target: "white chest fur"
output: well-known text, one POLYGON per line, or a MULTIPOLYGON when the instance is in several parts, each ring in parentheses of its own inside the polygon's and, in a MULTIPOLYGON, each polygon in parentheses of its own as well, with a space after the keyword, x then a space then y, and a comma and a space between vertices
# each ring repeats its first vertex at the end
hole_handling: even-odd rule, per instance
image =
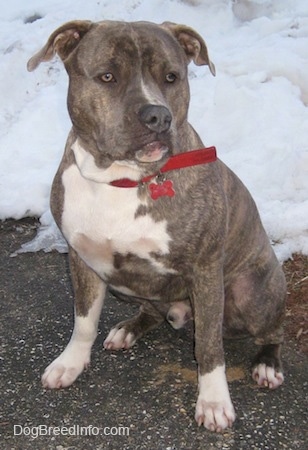
POLYGON ((132 254, 149 261, 155 270, 163 274, 173 272, 167 269, 151 255, 151 253, 168 254, 170 238, 167 232, 167 224, 166 220, 155 222, 149 214, 136 216, 136 210, 143 204, 138 197, 136 188, 117 188, 104 183, 100 183, 84 178, 76 165, 72 165, 62 174, 62 180, 65 192, 62 220, 62 231, 69 243, 89 266, 95 270, 102 278, 106 278, 114 271, 113 260, 115 252, 123 255, 132 254))

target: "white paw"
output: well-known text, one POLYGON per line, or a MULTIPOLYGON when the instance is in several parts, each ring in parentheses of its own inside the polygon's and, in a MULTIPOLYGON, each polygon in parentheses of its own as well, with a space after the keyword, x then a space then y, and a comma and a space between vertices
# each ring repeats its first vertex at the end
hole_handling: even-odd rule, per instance
POLYGON ((270 389, 275 389, 283 383, 284 379, 282 372, 278 372, 272 367, 267 366, 263 363, 256 366, 253 370, 252 374, 252 378, 256 381, 259 386, 263 387, 267 387, 270 389))
POLYGON ((203 424, 205 428, 209 429, 211 431, 220 432, 226 428, 231 427, 235 419, 235 412, 232 403, 227 401, 225 402, 209 402, 199 397, 197 403, 196 408, 195 419, 199 427, 203 424))
POLYGON ((73 349, 68 346, 59 357, 54 360, 46 369, 41 379, 44 388, 57 389, 70 386, 88 365, 90 361, 90 352, 85 352, 77 348, 73 349))
POLYGON ((127 349, 133 346, 136 341, 135 337, 133 333, 127 332, 125 328, 121 328, 119 329, 116 327, 112 329, 111 330, 108 335, 103 344, 105 349, 110 350, 127 349))
POLYGON ((199 426, 204 425, 204 427, 212 431, 220 432, 226 428, 232 426, 236 416, 230 397, 225 372, 225 365, 217 366, 212 372, 198 376, 199 394, 196 406, 195 420, 199 426))
POLYGON ((190 320, 192 320, 192 311, 189 303, 185 301, 174 302, 171 305, 166 316, 167 320, 174 329, 179 329, 185 326, 186 323, 190 320))

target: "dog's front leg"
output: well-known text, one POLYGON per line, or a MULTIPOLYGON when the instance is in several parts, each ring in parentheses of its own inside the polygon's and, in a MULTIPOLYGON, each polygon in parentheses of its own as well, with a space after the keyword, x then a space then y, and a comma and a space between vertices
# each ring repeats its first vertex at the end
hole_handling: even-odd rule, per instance
POLYGON ((235 419, 235 412, 231 401, 226 378, 225 369, 222 336, 222 329, 224 306, 224 297, 223 276, 221 267, 217 264, 212 264, 205 269, 199 270, 195 273, 192 297, 195 325, 195 352, 198 365, 198 386, 199 392, 196 407, 195 418, 199 426, 203 424, 208 430, 219 432, 231 425, 235 419))
POLYGON ((90 355, 91 349, 97 334, 98 323, 105 295, 106 287, 104 282, 82 261, 74 250, 70 249, 69 253, 71 273, 75 295, 75 319, 73 332, 70 341, 65 349, 46 369, 42 377, 42 383, 45 388, 57 388, 66 387, 72 384, 90 362, 90 355))

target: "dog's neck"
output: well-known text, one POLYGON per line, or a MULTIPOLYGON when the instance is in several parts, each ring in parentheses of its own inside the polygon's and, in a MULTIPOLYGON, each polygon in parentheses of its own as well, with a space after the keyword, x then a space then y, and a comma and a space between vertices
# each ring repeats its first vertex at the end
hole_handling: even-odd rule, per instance
POLYGON ((148 182, 155 178, 159 177, 163 174, 170 171, 212 162, 217 161, 216 148, 212 146, 213 147, 204 148, 190 151, 183 153, 178 154, 170 157, 164 166, 160 169, 158 173, 147 176, 143 178, 139 181, 132 180, 127 178, 124 178, 112 181, 109 184, 116 187, 121 187, 125 188, 138 186, 139 184, 143 184, 148 182))
POLYGON ((137 165, 133 162, 125 161, 114 161, 109 168, 103 169, 97 166, 93 155, 84 149, 79 143, 77 139, 72 146, 78 168, 83 177, 95 182, 108 184, 114 187, 125 188, 130 188, 139 187, 148 184, 151 197, 155 200, 160 197, 165 196, 173 197, 175 194, 173 187, 172 181, 166 179, 165 173, 172 171, 194 166, 206 164, 217 160, 216 147, 203 148, 182 153, 171 156, 162 168, 158 172, 140 179, 140 172, 137 165))
POLYGON ((217 160, 216 149, 215 147, 209 147, 190 151, 172 156, 168 160, 158 173, 144 177, 139 181, 132 180, 128 178, 117 179, 108 183, 114 187, 127 188, 142 186, 148 183, 148 187, 151 198, 154 200, 164 196, 173 197, 175 194, 172 181, 167 179, 166 178, 165 173, 170 171, 213 162, 217 160))

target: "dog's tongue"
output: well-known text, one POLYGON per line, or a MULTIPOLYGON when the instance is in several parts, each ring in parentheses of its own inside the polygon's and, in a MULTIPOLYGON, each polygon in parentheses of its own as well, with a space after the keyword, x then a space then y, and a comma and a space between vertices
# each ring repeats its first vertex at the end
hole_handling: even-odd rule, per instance
POLYGON ((159 141, 155 141, 149 144, 148 144, 141 149, 136 152, 136 159, 141 162, 149 163, 154 162, 161 160, 168 150, 168 147, 163 143, 159 141))

